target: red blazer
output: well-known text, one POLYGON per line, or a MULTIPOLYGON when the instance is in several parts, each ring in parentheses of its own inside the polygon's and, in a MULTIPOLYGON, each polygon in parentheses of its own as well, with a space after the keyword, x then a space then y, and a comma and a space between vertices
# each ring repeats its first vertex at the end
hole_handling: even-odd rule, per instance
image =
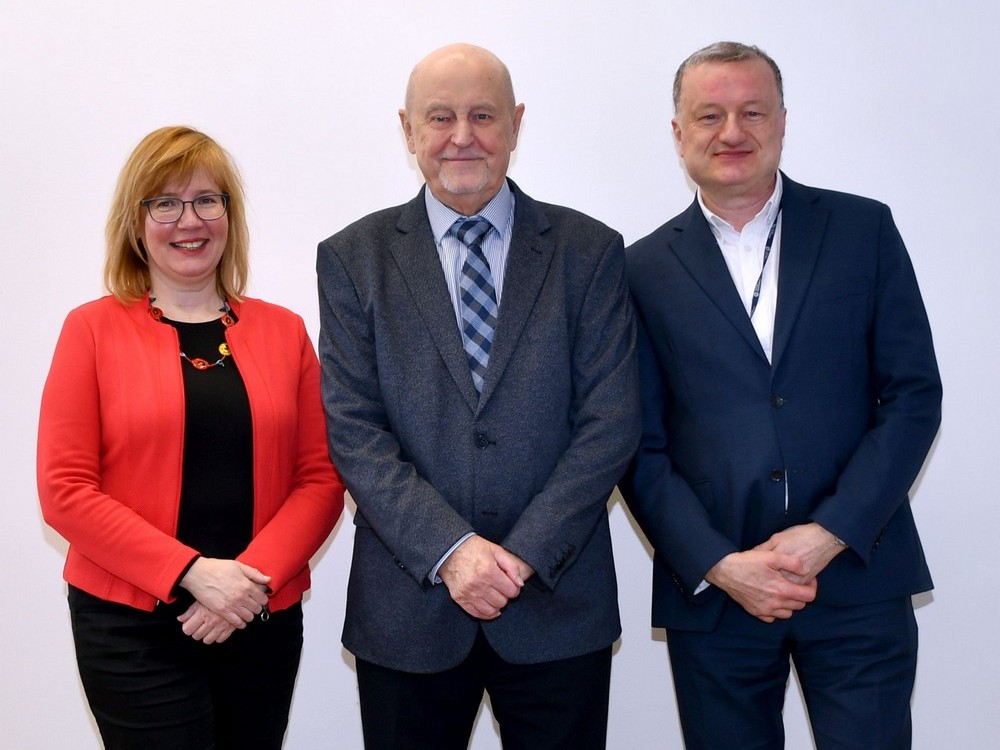
MULTIPOLYGON (((65 320, 42 396, 37 452, 37 478, 42 511, 45 521, 71 543, 63 575, 68 583, 99 597, 151 612, 159 601, 172 601, 172 587, 198 552, 175 539, 180 499, 185 409, 179 345, 175 329, 150 318, 147 299, 126 306, 109 296, 74 309, 65 320)), ((271 576, 271 610, 280 610, 298 601, 309 585, 308 561, 328 536, 343 509, 343 487, 328 454, 317 359, 300 317, 286 309, 248 298, 233 307, 239 322, 226 330, 226 338, 246 386, 252 415, 255 491, 253 541, 237 558, 271 576)))

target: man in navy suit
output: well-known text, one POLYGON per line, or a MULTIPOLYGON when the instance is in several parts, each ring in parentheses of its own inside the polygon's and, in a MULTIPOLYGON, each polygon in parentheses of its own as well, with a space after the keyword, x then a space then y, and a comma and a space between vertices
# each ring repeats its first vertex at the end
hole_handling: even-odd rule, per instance
POLYGON ((918 639, 910 595, 932 587, 907 496, 935 436, 940 420, 941 389, 929 327, 912 267, 888 207, 868 199, 799 185, 778 171, 786 119, 780 73, 773 60, 756 47, 720 42, 695 53, 680 66, 675 79, 673 132, 685 169, 699 190, 691 207, 627 250, 628 279, 636 307, 644 424, 640 448, 622 485, 628 505, 654 549, 653 625, 665 628, 686 747, 715 750, 783 747, 782 709, 790 662, 796 666, 818 748, 909 748, 911 699, 918 639))
POLYGON ((611 648, 621 631, 606 501, 638 444, 640 424, 634 317, 628 300, 622 235, 575 211, 534 201, 505 176, 525 107, 516 103, 508 70, 493 54, 471 45, 450 45, 419 62, 410 78, 399 121, 427 185, 411 202, 367 216, 321 243, 317 260, 322 330, 319 343, 331 454, 358 508, 343 643, 355 655, 366 748, 446 750, 466 748, 485 689, 506 748, 584 750, 605 747, 611 648))

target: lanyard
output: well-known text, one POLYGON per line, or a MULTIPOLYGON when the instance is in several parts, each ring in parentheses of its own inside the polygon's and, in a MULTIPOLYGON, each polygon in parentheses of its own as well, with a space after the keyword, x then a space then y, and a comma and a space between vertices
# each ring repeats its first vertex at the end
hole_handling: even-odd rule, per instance
POLYGON ((779 205, 778 211, 773 221, 768 234, 765 246, 760 274, 756 283, 753 293, 751 305, 750 316, 752 318, 758 303, 761 289, 763 274, 771 249, 776 230, 778 220, 781 214, 782 206, 779 205))

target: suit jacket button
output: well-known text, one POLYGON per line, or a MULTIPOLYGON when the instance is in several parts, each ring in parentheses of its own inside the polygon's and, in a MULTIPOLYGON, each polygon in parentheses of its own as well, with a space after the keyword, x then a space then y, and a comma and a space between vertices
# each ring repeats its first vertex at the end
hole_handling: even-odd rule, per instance
POLYGON ((480 449, 484 449, 489 446, 490 442, 489 438, 485 434, 481 433, 476 433, 475 438, 475 443, 476 447, 480 449))
POLYGON ((779 469, 775 469, 771 471, 770 476, 771 481, 775 482, 779 482, 783 481, 784 477, 784 472, 779 469))
POLYGON ((784 403, 783 397, 778 396, 774 396, 770 398, 772 407, 777 409, 782 407, 784 403))

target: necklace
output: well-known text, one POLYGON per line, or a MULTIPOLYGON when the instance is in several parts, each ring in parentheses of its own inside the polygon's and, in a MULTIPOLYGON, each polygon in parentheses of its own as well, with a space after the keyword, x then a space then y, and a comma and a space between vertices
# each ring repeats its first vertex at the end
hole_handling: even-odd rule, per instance
MULTIPOLYGON (((218 347, 220 357, 213 363, 199 357, 191 358, 183 351, 179 352, 180 357, 189 363, 197 370, 207 370, 219 366, 225 367, 224 360, 232 354, 227 342, 223 341, 218 347)), ((223 314, 219 320, 226 329, 233 325, 235 321, 231 314, 231 309, 227 300, 223 299, 222 306, 219 310, 223 314)), ((163 322, 163 311, 154 305, 156 298, 150 296, 148 311, 149 315, 156 321, 163 322)))

